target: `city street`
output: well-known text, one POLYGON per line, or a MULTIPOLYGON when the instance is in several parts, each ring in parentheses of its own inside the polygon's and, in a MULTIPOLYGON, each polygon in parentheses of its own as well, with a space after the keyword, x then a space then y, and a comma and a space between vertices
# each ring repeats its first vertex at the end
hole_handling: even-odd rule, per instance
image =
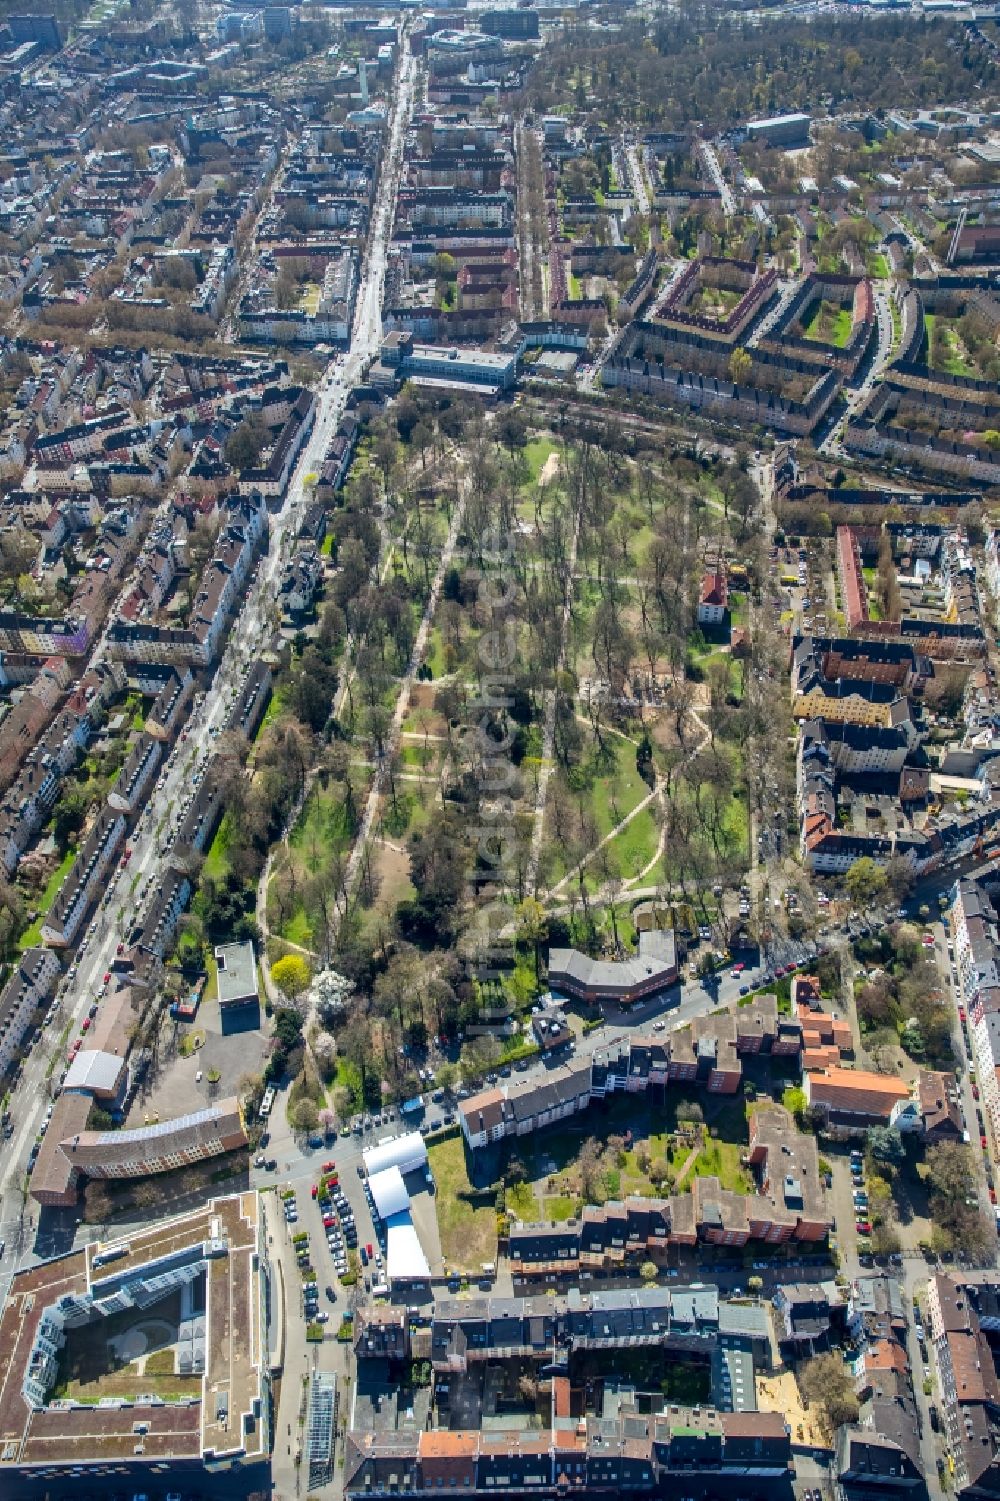
POLYGON ((314 423, 279 511, 271 517, 268 548, 242 609, 230 627, 226 648, 203 702, 193 710, 186 739, 179 739, 128 841, 133 852, 127 868, 115 870, 104 902, 93 915, 75 957, 77 972, 72 981, 63 981, 59 1013, 33 1049, 10 1101, 14 1130, 5 1150, 6 1172, 0 1203, 0 1236, 6 1243, 0 1262, 0 1279, 33 1257, 26 1254, 39 1211, 23 1194, 27 1157, 64 1064, 56 1052, 77 1033, 106 972, 111 969, 118 946, 155 892, 156 876, 169 852, 166 842, 193 787, 192 779, 211 755, 212 730, 220 726, 263 640, 268 640, 278 577, 297 529, 299 510, 309 497, 305 478, 320 467, 353 387, 362 380, 381 340, 381 297, 401 159, 402 139, 412 111, 417 60, 404 50, 384 158, 384 179, 380 184, 366 265, 358 292, 353 336, 349 354, 334 359, 318 390, 314 423))

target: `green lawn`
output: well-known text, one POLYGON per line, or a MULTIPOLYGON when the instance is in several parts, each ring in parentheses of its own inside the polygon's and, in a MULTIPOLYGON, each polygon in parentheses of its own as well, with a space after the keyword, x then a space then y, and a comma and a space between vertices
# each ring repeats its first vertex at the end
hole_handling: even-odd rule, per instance
POLYGON ((530 1223, 536 1220, 539 1216, 538 1202, 532 1187, 525 1182, 509 1186, 506 1192, 506 1206, 510 1213, 525 1222, 530 1223))
POLYGON ((550 1221, 563 1222, 575 1218, 580 1210, 580 1201, 569 1195, 546 1195, 543 1201, 543 1218, 550 1221))
MULTIPOLYGON (((949 374, 977 378, 979 374, 978 369, 962 357, 956 333, 949 325, 947 320, 942 320, 941 331, 947 356, 940 368, 949 374)), ((927 357, 929 365, 934 341, 935 328, 939 320, 939 315, 925 312, 925 325, 927 333, 927 357)))
POLYGON ((889 275, 889 268, 885 256, 879 252, 870 252, 867 258, 867 268, 870 276, 876 279, 887 279, 889 275))
POLYGON ((285 707, 285 694, 280 686, 272 694, 267 710, 264 715, 255 739, 259 738, 263 732, 279 715, 285 707))
POLYGON ((718 1178, 722 1189, 743 1193, 752 1192, 753 1184, 750 1175, 740 1162, 740 1155, 744 1148, 738 1143, 709 1139, 703 1145, 688 1178, 692 1176, 707 1177, 713 1176, 718 1178))
POLYGON ((229 871, 228 850, 232 834, 232 825, 230 817, 227 812, 222 820, 206 856, 202 874, 219 882, 224 880, 229 871))
POLYGON ((351 832, 340 786, 331 782, 325 789, 318 781, 312 788, 299 819, 289 837, 289 845, 293 854, 310 872, 314 872, 331 853, 348 849, 351 841, 351 832))
POLYGON ((497 1237, 495 1195, 489 1189, 481 1190, 472 1188, 467 1174, 464 1145, 460 1135, 428 1146, 429 1164, 437 1186, 437 1211, 442 1251, 449 1267, 475 1274, 485 1262, 495 1262, 497 1254, 497 1237))
POLYGON ((55 899, 64 880, 75 859, 76 850, 69 850, 57 868, 53 871, 37 904, 36 917, 18 940, 18 948, 23 951, 41 942, 40 933, 42 922, 55 899))
POLYGON ((531 477, 531 483, 537 484, 543 467, 549 456, 556 451, 558 446, 554 440, 547 438, 537 438, 530 441, 524 449, 524 456, 527 462, 531 477))
MULTIPOLYGON (((605 754, 599 754, 595 745, 579 767, 574 768, 570 775, 570 786, 574 799, 580 799, 588 810, 598 840, 602 839, 647 796, 650 790, 636 770, 634 745, 616 734, 605 731, 605 754)), ((628 844, 632 844, 634 853, 648 848, 647 860, 655 849, 655 838, 650 846, 650 820, 644 823, 641 813, 634 821, 638 826, 633 833, 631 826, 620 836, 625 842, 624 854, 629 855, 628 844)), ((557 844, 555 855, 555 880, 566 872, 565 853, 557 844)))
POLYGON ((803 326, 805 338, 829 344, 839 348, 847 347, 853 326, 851 310, 839 306, 824 299, 814 303, 803 326))
MULTIPOLYGON (((606 847, 616 863, 617 869, 625 880, 638 875, 655 856, 661 830, 651 807, 643 810, 606 847)), ((600 857, 591 862, 588 874, 588 884, 598 887, 602 884, 601 861, 600 857)))

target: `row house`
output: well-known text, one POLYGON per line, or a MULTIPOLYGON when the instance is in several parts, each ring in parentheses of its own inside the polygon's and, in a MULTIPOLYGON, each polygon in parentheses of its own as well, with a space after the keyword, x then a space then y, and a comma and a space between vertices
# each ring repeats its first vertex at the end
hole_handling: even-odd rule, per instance
POLYGON ((161 882, 137 932, 132 935, 122 966, 134 979, 134 983, 150 983, 150 977, 155 977, 177 931, 177 927, 191 900, 191 883, 183 872, 168 865, 161 882))
POLYGON ((35 449, 40 466, 57 468, 67 464, 73 464, 103 451, 110 433, 123 428, 129 423, 130 414, 126 409, 117 409, 53 433, 41 435, 36 442, 35 449))
POLYGON ((460 1104, 459 1118, 466 1144, 473 1151, 509 1136, 522 1135, 554 1120, 572 1116, 588 1108, 591 1101, 618 1092, 646 1093, 651 1087, 697 1084, 713 1093, 734 1094, 742 1079, 741 1057, 763 1053, 798 1060, 802 1046, 801 1023, 796 1019, 779 1015, 775 995, 762 995, 748 1005, 693 1020, 690 1025, 663 1036, 618 1037, 588 1058, 577 1059, 539 1080, 519 1080, 481 1092, 460 1104))
POLYGON ((75 657, 86 655, 92 639, 91 623, 85 615, 73 613, 61 618, 33 617, 14 610, 0 610, 0 650, 37 655, 75 657))
POLYGON ((117 779, 108 796, 108 805, 117 811, 130 815, 136 812, 157 772, 163 756, 163 748, 160 740, 143 731, 137 738, 127 756, 117 779))
POLYGON ((646 1259, 664 1265, 671 1248, 706 1243, 740 1248, 753 1240, 773 1245, 791 1241, 813 1243, 824 1241, 834 1224, 826 1203, 815 1139, 798 1133, 786 1111, 775 1106, 752 1113, 747 1164, 755 1175, 755 1190, 749 1194, 723 1189, 716 1177, 693 1179, 691 1191, 660 1198, 637 1197, 584 1208, 579 1220, 556 1223, 515 1223, 509 1231, 509 1255, 515 1283, 634 1272, 646 1259))
MULTIPOLYGON (((514 1358, 549 1362, 554 1347, 567 1354, 573 1351, 663 1346, 667 1350, 705 1354, 719 1343, 745 1348, 764 1367, 771 1365, 769 1318, 765 1307, 734 1307, 720 1298, 717 1287, 656 1287, 584 1292, 575 1288, 556 1296, 446 1298, 436 1303, 430 1330, 430 1358, 437 1372, 465 1372, 471 1365, 514 1358)), ((367 1345, 384 1343, 382 1339, 372 1340, 367 1319, 360 1337, 355 1333, 355 1349, 371 1358, 367 1345)), ((394 1359, 409 1359, 410 1346, 405 1334, 393 1338, 394 1359)))
POLYGON ((267 525, 267 511, 263 496, 257 494, 238 498, 228 505, 225 522, 212 557, 206 567, 192 609, 189 627, 159 627, 118 617, 108 629, 108 640, 113 658, 135 663, 206 666, 216 660, 228 619, 244 588, 267 525))
POLYGON ((303 391, 294 402, 264 466, 241 472, 238 485, 242 495, 264 495, 272 500, 284 495, 299 455, 312 429, 315 413, 315 398, 312 392, 303 391))
POLYGON ((52 947, 66 947, 74 941, 94 900, 105 885, 116 860, 125 835, 125 820, 123 815, 106 805, 101 810, 83 843, 42 925, 41 936, 44 943, 52 947))
POLYGON ((347 1498, 389 1493, 405 1496, 440 1495, 445 1490, 470 1495, 564 1496, 569 1493, 664 1494, 692 1480, 696 1484, 733 1475, 745 1486, 748 1477, 787 1480, 791 1458, 790 1432, 783 1416, 772 1413, 728 1413, 705 1407, 692 1409, 671 1405, 658 1415, 642 1415, 637 1408, 624 1406, 615 1417, 595 1418, 542 1430, 444 1430, 348 1431, 343 1483, 347 1498))
POLYGON ((61 781, 76 764, 93 730, 96 714, 124 690, 124 674, 113 664, 102 663, 85 674, 36 748, 21 760, 21 770, 0 804, 0 860, 9 875, 13 874, 20 859, 45 822, 57 798, 61 781))
POLYGON ((56 800, 62 779, 75 764, 89 737, 90 725, 88 718, 67 708, 60 714, 38 746, 24 762, 19 773, 0 805, 0 858, 9 876, 13 874, 20 859, 43 825, 56 800))
POLYGON ((145 728, 147 734, 164 743, 172 739, 184 716, 193 693, 193 679, 189 667, 177 668, 171 667, 161 672, 162 684, 157 691, 152 705, 146 717, 145 728))
POLYGON ((1000 1398, 994 1351, 1000 1324, 1000 1283, 994 1270, 983 1272, 940 1274, 930 1279, 927 1296, 929 1335, 934 1346, 944 1429, 953 1469, 953 1487, 959 1497, 984 1497, 994 1494, 1000 1484, 1000 1431, 995 1420, 1000 1398))
POLYGON ((35 947, 27 950, 20 956, 15 970, 0 993, 0 1077, 4 1076, 16 1061, 36 1011, 47 1004, 54 994, 61 971, 58 959, 50 948, 35 947))

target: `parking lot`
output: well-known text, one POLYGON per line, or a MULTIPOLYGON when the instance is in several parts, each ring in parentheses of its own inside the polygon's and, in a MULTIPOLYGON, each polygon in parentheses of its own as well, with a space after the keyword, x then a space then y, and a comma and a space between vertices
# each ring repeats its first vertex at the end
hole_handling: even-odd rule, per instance
POLYGON ((151 1069, 130 1113, 128 1125, 143 1125, 145 1117, 167 1119, 205 1108, 216 1099, 236 1094, 239 1081, 246 1073, 259 1073, 263 1067, 268 1044, 259 1028, 223 1031, 218 1001, 202 1002, 196 1021, 189 1025, 179 1025, 164 1017, 159 1046, 159 1067, 151 1069), (203 1036, 204 1044, 185 1057, 181 1051, 184 1037, 203 1036), (208 1076, 215 1071, 219 1076, 217 1083, 211 1083, 208 1076))

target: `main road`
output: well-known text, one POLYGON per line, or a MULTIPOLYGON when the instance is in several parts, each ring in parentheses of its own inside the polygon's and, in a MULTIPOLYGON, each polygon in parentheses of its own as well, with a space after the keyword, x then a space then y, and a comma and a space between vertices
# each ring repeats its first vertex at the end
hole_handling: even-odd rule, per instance
POLYGON ((278 513, 271 517, 268 548, 229 634, 221 662, 203 698, 196 702, 182 739, 178 739, 139 820, 128 838, 133 854, 125 869, 116 869, 75 953, 75 974, 61 983, 56 1017, 31 1051, 10 1102, 14 1131, 4 1150, 6 1173, 0 1193, 0 1237, 6 1244, 0 1259, 0 1288, 15 1266, 27 1259, 36 1212, 23 1195, 27 1158, 63 1069, 62 1051, 80 1031, 82 1023, 113 962, 118 945, 154 897, 171 848, 171 836, 213 753, 213 730, 220 730, 238 689, 269 635, 276 613, 276 585, 297 530, 299 514, 311 488, 306 480, 321 466, 352 389, 363 379, 380 345, 382 295, 401 167, 403 139, 413 110, 416 58, 405 50, 399 67, 367 253, 360 279, 349 351, 332 361, 317 390, 314 424, 278 513))

